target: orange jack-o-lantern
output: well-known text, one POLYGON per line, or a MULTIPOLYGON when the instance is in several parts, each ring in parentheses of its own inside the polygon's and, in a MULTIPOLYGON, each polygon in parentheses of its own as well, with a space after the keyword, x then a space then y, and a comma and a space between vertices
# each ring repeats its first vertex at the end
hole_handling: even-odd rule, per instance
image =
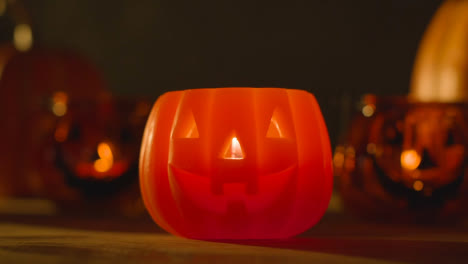
POLYGON ((143 101, 133 102, 120 100, 112 105, 91 103, 86 108, 86 102, 81 102, 77 105, 72 105, 68 114, 58 120, 53 136, 49 138, 50 142, 45 143, 47 148, 43 151, 44 164, 53 170, 58 170, 60 177, 55 179, 65 183, 69 187, 85 196, 82 198, 108 198, 136 184, 138 177, 138 156, 141 139, 146 118, 149 113, 149 104, 143 101))
POLYGON ((436 215, 444 217, 451 214, 465 213, 462 207, 456 206, 467 198, 467 187, 465 176, 467 172, 466 161, 466 150, 468 146, 467 107, 459 104, 419 103, 407 102, 405 98, 378 98, 367 96, 363 108, 372 107, 372 115, 365 112, 354 119, 345 144, 337 147, 334 157, 335 171, 339 177, 340 189, 345 204, 366 216, 377 217, 392 215, 393 219, 423 219, 429 215, 433 215, 428 221, 437 219, 436 215))
MULTIPOLYGON (((390 158, 398 163, 387 168, 389 176, 396 181, 400 181, 409 188, 412 188, 418 191, 423 191, 426 195, 430 195, 433 191, 456 182, 462 182, 464 175, 464 165, 465 149, 468 139, 465 135, 468 128, 462 110, 454 106, 434 105, 426 104, 420 105, 416 104, 405 114, 405 119, 401 121, 402 131, 395 131, 396 136, 402 138, 401 147, 401 154, 397 157, 393 155, 390 158), (399 172, 390 172, 399 167, 403 169, 399 172)), ((376 133, 383 133, 376 128, 371 137, 376 138, 380 137, 376 133)), ((382 165, 386 162, 377 157, 377 162, 381 161, 382 165)))
POLYGON ((467 160, 468 138, 468 81, 466 72, 468 68, 468 0, 448 0, 440 7, 427 30, 422 42, 416 59, 409 98, 394 98, 369 96, 365 97, 361 115, 356 118, 351 126, 344 145, 338 147, 334 157, 335 168, 340 181, 340 187, 345 203, 367 216, 385 216, 392 215, 392 219, 442 220, 455 219, 447 216, 468 214, 465 204, 468 200, 467 160))
POLYGON ((305 230, 317 222, 327 207, 332 188, 331 165, 331 156, 327 131, 318 106, 313 96, 305 91, 269 88, 221 88, 191 90, 167 93, 158 99, 148 120, 142 144, 140 164, 140 181, 143 197, 147 208, 157 223, 171 233, 194 238, 276 238, 292 236, 305 230))
MULTIPOLYGON (((57 120, 54 131, 44 143, 42 151, 42 169, 48 169, 54 172, 48 173, 56 177, 44 176, 44 180, 53 180, 65 186, 61 189, 68 191, 73 190, 87 196, 107 196, 116 190, 115 186, 119 182, 128 182, 137 177, 136 164, 134 162, 133 176, 128 175, 131 165, 120 145, 119 139, 117 134, 121 132, 116 122, 117 118, 110 102, 93 102, 79 101, 76 105, 72 103, 68 105, 69 109, 68 113, 57 120)), ((132 151, 136 155, 137 149, 132 151)))
POLYGON ((16 54, 9 62, 4 70, 2 79, 0 81, 0 91, 3 96, 0 104, 2 127, 0 131, 3 149, 1 153, 1 174, 10 185, 9 189, 16 195, 27 196, 40 194, 47 190, 61 189, 57 186, 44 186, 41 180, 41 172, 38 168, 39 154, 44 143, 54 132, 54 128, 58 119, 69 114, 72 102, 87 101, 98 101, 106 97, 106 87, 99 74, 86 60, 72 53, 34 49, 28 52, 16 54))

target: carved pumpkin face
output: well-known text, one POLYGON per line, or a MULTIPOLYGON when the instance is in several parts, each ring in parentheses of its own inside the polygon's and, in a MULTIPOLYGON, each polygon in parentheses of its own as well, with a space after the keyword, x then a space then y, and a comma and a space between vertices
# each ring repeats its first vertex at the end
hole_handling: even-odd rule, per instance
POLYGON ((463 176, 463 171, 465 152, 465 147, 467 144, 465 120, 461 111, 454 107, 420 106, 410 110, 406 117, 405 124, 405 136, 403 144, 403 151, 401 155, 400 162, 404 170, 403 174, 404 178, 404 182, 414 188, 420 188, 428 195, 435 189, 456 181, 463 176))
POLYGON ((466 205, 468 198, 468 181, 464 178, 468 172, 466 154, 468 143, 467 117, 468 87, 467 71, 468 63, 468 0, 448 0, 443 2, 433 17, 420 44, 414 66, 409 96, 404 98, 380 97, 363 108, 363 115, 354 120, 347 136, 347 147, 339 147, 335 156, 336 166, 341 169, 340 177, 342 194, 351 207, 358 207, 362 214, 372 216, 377 211, 382 215, 401 216, 407 220, 417 215, 424 216, 417 220, 460 218, 447 216, 467 214, 466 205))
POLYGON ((318 219, 326 207, 331 189, 329 160, 329 144, 325 126, 316 103, 312 96, 305 92, 281 89, 224 88, 220 89, 204 89, 170 93, 159 99, 148 121, 141 152, 140 174, 143 196, 149 209, 156 221, 168 231, 190 237, 211 238, 282 237, 298 233, 318 219), (288 226, 278 235, 278 229, 292 219, 298 222, 296 226, 288 226), (174 208, 167 208, 160 199, 164 200, 174 208), (304 220, 295 218, 303 213, 304 220))
POLYGON ((375 159, 376 163, 390 179, 396 182, 400 182, 408 188, 418 192, 422 191, 425 196, 431 196, 432 191, 457 181, 463 171, 464 151, 466 144, 464 120, 461 112, 454 107, 447 107, 440 105, 423 104, 412 106, 405 115, 397 119, 387 118, 390 116, 378 115, 370 130, 370 144, 375 144, 376 148, 375 159))
POLYGON ((429 103, 411 103, 403 104, 393 101, 393 107, 387 107, 383 98, 373 115, 369 117, 362 116, 357 118, 351 127, 346 144, 348 148, 337 148, 335 155, 335 166, 339 166, 342 193, 349 206, 357 208, 362 214, 370 216, 397 214, 404 218, 423 217, 429 213, 441 212, 440 216, 461 212, 454 204, 465 199, 467 186, 465 176, 467 172, 466 161, 466 149, 468 145, 468 129, 466 125, 466 106, 459 104, 429 103), (345 161, 354 165, 346 166, 345 161), (401 212, 408 212, 408 210, 414 213, 408 214, 401 212))
POLYGON ((13 195, 21 196, 25 195, 32 196, 42 195, 58 188, 41 183, 42 176, 50 174, 41 172, 42 165, 38 164, 40 159, 40 151, 48 137, 53 136, 55 122, 67 113, 67 100, 76 101, 92 101, 106 93, 106 86, 100 75, 88 61, 70 52, 35 49, 28 52, 15 54, 4 69, 0 84, 0 90, 3 95, 0 105, 2 120, 4 127, 0 132, 1 138, 5 139, 3 143, 4 150, 0 164, 0 169, 6 177, 10 178, 11 187, 13 195))
POLYGON ((124 189, 136 181, 137 174, 138 148, 140 144, 140 137, 144 124, 135 119, 140 115, 147 116, 147 111, 136 113, 136 108, 144 102, 130 104, 126 102, 124 106, 120 101, 118 105, 125 108, 126 113, 116 113, 109 103, 95 102, 86 109, 86 102, 81 102, 75 109, 71 108, 69 114, 60 119, 56 126, 54 137, 55 143, 51 145, 55 154, 52 162, 63 176, 67 184, 85 194, 95 196, 106 196, 124 189))
POLYGON ((273 205, 278 199, 293 199, 290 195, 295 187, 295 178, 297 166, 297 153, 296 142, 289 104, 287 97, 276 97, 262 104, 255 104, 251 97, 238 97, 235 101, 231 99, 232 95, 228 93, 217 95, 213 102, 212 109, 224 109, 219 111, 210 111, 202 102, 202 94, 195 94, 185 97, 181 102, 175 122, 170 146, 172 154, 169 158, 169 178, 180 191, 177 195, 187 195, 187 198, 206 210, 225 215, 229 207, 237 206, 248 212, 254 212, 273 205), (192 188, 195 183, 198 188, 192 188))

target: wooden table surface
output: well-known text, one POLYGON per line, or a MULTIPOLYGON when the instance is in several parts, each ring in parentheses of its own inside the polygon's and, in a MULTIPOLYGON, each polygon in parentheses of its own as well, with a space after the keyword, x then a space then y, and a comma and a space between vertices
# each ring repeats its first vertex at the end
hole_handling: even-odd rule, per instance
POLYGON ((43 216, 15 215, 0 215, 0 263, 163 263, 310 263, 468 263, 468 230, 465 226, 459 227, 435 227, 401 226, 365 223, 330 213, 318 225, 299 237, 283 240, 241 241, 200 241, 181 238, 165 233, 147 218, 132 219, 104 216, 85 217, 80 215, 68 216, 49 215, 43 216))

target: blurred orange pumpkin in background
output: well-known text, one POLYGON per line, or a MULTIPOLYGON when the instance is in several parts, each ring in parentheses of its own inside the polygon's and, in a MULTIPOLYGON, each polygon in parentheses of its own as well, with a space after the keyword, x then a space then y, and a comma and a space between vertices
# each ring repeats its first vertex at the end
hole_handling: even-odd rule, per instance
POLYGON ((0 117, 3 126, 0 133, 3 148, 0 154, 0 197, 19 198, 44 198, 55 201, 62 210, 88 210, 103 211, 98 207, 106 204, 107 211, 122 211, 129 216, 143 212, 143 206, 139 195, 137 166, 140 142, 150 105, 146 100, 113 98, 99 71, 86 58, 69 51, 32 47, 33 41, 31 25, 29 16, 21 1, 3 1, 4 6, 0 6, 1 23, 5 23, 5 27, 11 27, 11 36, 0 47, 0 117))
MULTIPOLYGON (((4 148, 2 152, 1 167, 2 174, 9 180, 13 194, 22 196, 34 194, 38 194, 43 191, 37 169, 38 163, 38 152, 45 139, 51 134, 58 119, 69 112, 69 107, 72 102, 108 100, 107 88, 101 77, 93 67, 82 58, 72 53, 35 49, 25 53, 19 53, 12 58, 4 69, 3 76, 0 82, 0 90, 3 99, 0 105, 2 120, 4 127, 0 132, 4 148)), ((100 115, 105 117, 105 112, 100 115)))
POLYGON ((451 0, 445 2, 436 13, 423 38, 415 63, 410 93, 409 97, 388 97, 368 96, 364 97, 359 113, 353 121, 345 139, 345 143, 337 147, 334 156, 334 163, 344 203, 350 208, 367 217, 386 219, 391 215, 394 220, 439 221, 457 220, 456 217, 468 214, 465 204, 468 200, 468 164, 467 160, 468 138, 468 61, 468 0, 451 0))
MULTIPOLYGON (((0 41, 0 79, 1 79, 3 71, 10 58, 14 56, 19 51, 25 51, 29 50, 33 43, 32 32, 29 21, 29 16, 24 7, 21 1, 0 1, 0 26, 3 32, 3 37, 0 41)), ((1 179, 7 176, 2 176, 6 169, 3 163, 5 163, 0 161, 0 197, 8 195, 11 191, 10 181, 1 179)), ((3 158, 3 155, 9 155, 6 153, 1 155, 0 158, 3 158)), ((1 122, 4 119, 0 119, 1 122)))
POLYGON ((462 215, 468 212, 462 205, 468 201, 468 183, 465 177, 468 173, 466 155, 465 151, 468 147, 468 106, 460 104, 422 103, 409 102, 403 97, 383 97, 367 96, 363 99, 362 110, 353 121, 346 137, 344 144, 337 147, 334 156, 335 173, 338 177, 340 191, 345 205, 363 216, 388 220, 388 216, 397 221, 427 221, 450 220, 450 216, 462 215))
MULTIPOLYGON (((141 137, 150 108, 150 104, 142 100, 132 99, 118 99, 112 101, 111 110, 97 106, 91 106, 88 110, 84 108, 84 102, 80 102, 76 109, 70 108, 70 114, 58 119, 53 136, 48 137, 42 152, 43 166, 53 170, 58 177, 52 178, 61 184, 65 183, 67 194, 75 193, 79 198, 73 197, 59 196, 67 209, 74 201, 77 206, 86 206, 89 211, 102 211, 102 204, 107 202, 106 211, 119 211, 127 215, 141 214, 143 210, 138 187, 138 159, 141 137), (93 111, 105 111, 105 115, 93 111), (63 198, 73 198, 68 201, 63 198)), ((58 198, 51 196, 54 200, 58 198)), ((52 194, 49 190, 48 195, 52 194)))
POLYGON ((36 49, 15 55, 9 62, 0 81, 0 92, 4 94, 0 107, 2 122, 6 125, 0 132, 4 148, 1 154, 0 170, 2 179, 0 183, 11 197, 41 197, 56 201, 62 209, 103 210, 97 208, 107 202, 107 211, 118 211, 125 207, 133 212, 131 208, 140 201, 138 186, 138 156, 141 137, 150 107, 150 103, 137 99, 114 99, 107 90, 107 86, 100 74, 86 59, 71 52, 36 49))

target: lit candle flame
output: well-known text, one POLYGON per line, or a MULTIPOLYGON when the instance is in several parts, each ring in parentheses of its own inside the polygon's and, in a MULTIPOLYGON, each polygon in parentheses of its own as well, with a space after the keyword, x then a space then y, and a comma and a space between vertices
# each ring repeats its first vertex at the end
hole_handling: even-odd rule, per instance
POLYGON ((421 161, 421 157, 417 152, 416 150, 410 149, 411 150, 406 150, 401 153, 401 157, 400 159, 401 165, 404 169, 411 170, 415 170, 419 166, 421 161))
POLYGON ((244 157, 244 155, 240 144, 236 136, 231 139, 231 143, 225 155, 225 159, 243 159, 244 157))
POLYGON ((98 156, 101 157, 94 162, 94 167, 97 172, 106 172, 110 170, 112 168, 113 164, 113 156, 112 151, 108 143, 103 142, 98 145, 97 150, 98 156))

